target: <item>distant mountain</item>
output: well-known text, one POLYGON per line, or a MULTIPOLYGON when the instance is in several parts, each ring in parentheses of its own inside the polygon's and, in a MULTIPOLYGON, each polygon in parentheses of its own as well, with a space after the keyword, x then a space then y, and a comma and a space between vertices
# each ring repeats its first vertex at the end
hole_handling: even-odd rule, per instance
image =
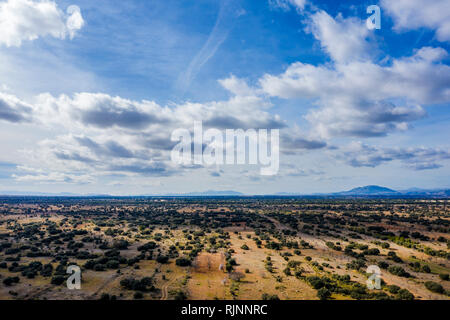
POLYGON ((199 192, 194 192, 179 194, 166 194, 163 196, 243 196, 244 194, 240 192, 228 190, 229 191, 223 191, 207 190, 209 191, 199 192))
POLYGON ((389 195, 400 195, 401 193, 397 191, 384 187, 373 185, 368 185, 370 186, 358 187, 347 191, 335 193, 338 195, 367 195, 374 196, 378 195, 382 196, 389 195))
POLYGON ((430 189, 412 188, 404 190, 398 191, 384 187, 373 185, 355 188, 348 191, 334 193, 331 195, 344 196, 397 196, 420 197, 430 197, 435 198, 444 197, 450 197, 450 189, 430 189))
MULTIPOLYGON (((367 186, 359 187, 346 191, 331 193, 313 193, 281 192, 263 195, 259 194, 246 194, 231 190, 219 191, 211 190, 200 192, 178 193, 156 194, 126 195, 122 197, 216 197, 233 196, 237 197, 242 196, 261 196, 266 197, 270 196, 281 197, 351 197, 401 197, 446 198, 450 198, 450 188, 434 189, 411 188, 399 191, 384 187, 375 185, 369 185, 367 186)), ((0 196, 42 197, 120 197, 106 194, 79 194, 62 192, 58 193, 33 192, 21 191, 0 191, 0 196)))
POLYGON ((301 195, 300 193, 296 193, 282 192, 277 192, 279 193, 275 193, 274 195, 279 196, 297 196, 301 195))
POLYGON ((424 189, 412 188, 414 189, 410 189, 402 191, 401 192, 402 195, 413 196, 421 196, 440 197, 450 197, 450 189, 434 189, 428 190, 424 189))

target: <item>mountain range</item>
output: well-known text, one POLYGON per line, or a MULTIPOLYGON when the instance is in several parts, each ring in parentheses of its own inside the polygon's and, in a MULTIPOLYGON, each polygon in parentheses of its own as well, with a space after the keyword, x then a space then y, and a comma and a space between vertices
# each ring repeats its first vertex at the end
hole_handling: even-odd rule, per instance
MULTIPOLYGON (((344 197, 348 196, 365 197, 363 196, 372 197, 403 197, 441 197, 443 198, 450 197, 450 188, 446 189, 428 189, 412 188, 405 190, 395 190, 385 187, 374 185, 367 185, 369 186, 357 187, 350 190, 332 193, 319 193, 309 194, 281 192, 273 194, 260 195, 261 196, 303 196, 344 197)), ((258 195, 246 194, 237 191, 229 190, 221 191, 211 190, 201 192, 179 193, 155 194, 151 194, 139 195, 139 197, 198 197, 231 196, 258 196, 258 195)), ((64 193, 23 192, 17 191, 0 191, 0 196, 20 196, 65 197, 114 197, 106 194, 86 194, 64 193)))

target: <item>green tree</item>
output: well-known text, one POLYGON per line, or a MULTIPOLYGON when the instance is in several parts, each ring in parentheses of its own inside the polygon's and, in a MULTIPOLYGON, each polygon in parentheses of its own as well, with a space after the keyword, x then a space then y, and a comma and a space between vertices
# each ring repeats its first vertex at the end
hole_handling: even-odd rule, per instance
POLYGON ((324 287, 323 287, 318 290, 317 295, 318 296, 320 300, 326 300, 330 298, 331 296, 331 292, 327 289, 324 287))

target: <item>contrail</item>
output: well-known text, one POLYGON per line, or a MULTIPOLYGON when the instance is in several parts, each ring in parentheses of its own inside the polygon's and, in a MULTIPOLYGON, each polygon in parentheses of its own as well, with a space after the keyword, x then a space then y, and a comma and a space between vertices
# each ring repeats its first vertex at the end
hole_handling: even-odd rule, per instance
POLYGON ((211 57, 213 57, 218 49, 228 36, 230 30, 231 30, 235 20, 238 16, 238 0, 222 0, 221 3, 220 8, 216 22, 207 40, 200 50, 192 60, 187 68, 178 78, 176 85, 177 89, 181 91, 184 94, 189 87, 191 83, 203 66, 211 57))

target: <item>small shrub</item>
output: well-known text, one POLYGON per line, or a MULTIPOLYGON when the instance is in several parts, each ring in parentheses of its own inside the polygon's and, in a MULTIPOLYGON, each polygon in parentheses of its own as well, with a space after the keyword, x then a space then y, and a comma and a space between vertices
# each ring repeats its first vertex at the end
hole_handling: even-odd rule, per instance
POLYGON ((319 289, 317 293, 317 297, 318 296, 320 300, 326 300, 330 298, 331 296, 331 292, 327 289, 324 287, 320 289, 319 289))
POLYGON ((441 294, 445 292, 443 286, 438 283, 432 281, 428 281, 426 282, 425 283, 425 287, 430 291, 435 293, 439 293, 441 294))
POLYGON ((60 285, 64 283, 65 279, 65 277, 60 275, 58 275, 54 276, 51 280, 51 284, 58 285, 60 285))
POLYGON ((439 278, 442 280, 447 281, 449 281, 449 274, 439 274, 439 278))
POLYGON ((401 289, 398 291, 397 298, 400 300, 414 300, 414 295, 407 290, 405 289, 401 289))

